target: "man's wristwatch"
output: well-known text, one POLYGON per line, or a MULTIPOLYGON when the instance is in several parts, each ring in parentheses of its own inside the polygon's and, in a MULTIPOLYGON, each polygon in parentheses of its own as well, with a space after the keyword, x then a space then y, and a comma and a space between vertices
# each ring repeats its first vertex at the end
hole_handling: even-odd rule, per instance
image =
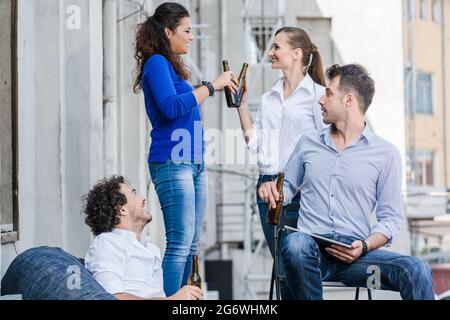
POLYGON ((361 256, 365 256, 368 252, 368 245, 366 241, 365 240, 361 240, 363 248, 362 247, 362 252, 361 256))
POLYGON ((202 85, 206 86, 207 87, 209 92, 209 96, 213 96, 215 91, 215 90, 211 82, 207 81, 202 81, 202 85))

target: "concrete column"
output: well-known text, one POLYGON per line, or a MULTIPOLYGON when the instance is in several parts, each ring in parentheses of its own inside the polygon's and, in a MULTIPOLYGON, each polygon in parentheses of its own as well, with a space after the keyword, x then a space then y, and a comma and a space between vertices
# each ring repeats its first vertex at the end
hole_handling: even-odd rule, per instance
POLYGON ((104 69, 104 84, 103 88, 104 92, 104 152, 105 174, 107 176, 118 173, 118 125, 117 80, 117 0, 103 0, 103 53, 104 59, 103 63, 104 69))

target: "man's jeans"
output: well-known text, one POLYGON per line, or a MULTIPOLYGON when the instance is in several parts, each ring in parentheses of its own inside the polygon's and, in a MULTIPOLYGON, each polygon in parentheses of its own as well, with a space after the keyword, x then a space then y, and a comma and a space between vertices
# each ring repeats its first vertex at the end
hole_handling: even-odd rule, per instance
POLYGON ((150 174, 158 196, 164 220, 167 245, 162 265, 164 282, 164 290, 167 296, 171 296, 187 283, 187 279, 191 271, 192 255, 198 254, 198 245, 205 212, 207 193, 207 172, 204 164, 196 164, 188 162, 177 163, 170 161, 164 163, 149 163, 150 174))
MULTIPOLYGON (((266 217, 268 209, 268 203, 260 198, 258 192, 259 187, 264 183, 270 181, 274 181, 277 179, 277 175, 260 175, 256 188, 256 199, 261 222, 262 227, 264 235, 272 257, 274 257, 274 226, 270 225, 266 223, 266 217)), ((283 212, 280 218, 280 225, 287 225, 293 227, 297 227, 298 215, 298 211, 283 211, 283 212)), ((282 299, 288 299, 292 298, 289 288, 285 282, 286 281, 280 281, 280 287, 281 295, 282 299)), ((285 274, 283 263, 280 258, 279 273, 283 275, 285 274)), ((281 231, 279 239, 279 244, 281 244, 287 232, 281 231)), ((291 203, 299 203, 300 199, 300 193, 292 199, 291 203)), ((279 245, 280 249, 281 245, 279 245)))
POLYGON ((115 300, 115 297, 110 294, 94 279, 86 268, 82 265, 78 259, 58 248, 42 247, 27 250, 15 258, 9 267, 1 282, 1 295, 12 295, 21 294, 24 300, 115 300))
MULTIPOLYGON (((430 268, 422 261, 414 257, 406 256, 380 249, 372 251, 351 264, 347 264, 339 261, 325 251, 323 247, 319 246, 311 236, 298 232, 287 234, 282 245, 282 258, 287 272, 288 282, 295 299, 310 300, 318 300, 323 299, 322 281, 333 281, 342 282, 349 286, 358 287, 373 287, 379 285, 379 289, 395 291, 399 291, 404 300, 434 300, 433 283, 430 268), (376 282, 377 276, 381 283, 376 282)), ((335 234, 325 234, 326 237, 350 244, 357 239, 352 237, 335 234)))

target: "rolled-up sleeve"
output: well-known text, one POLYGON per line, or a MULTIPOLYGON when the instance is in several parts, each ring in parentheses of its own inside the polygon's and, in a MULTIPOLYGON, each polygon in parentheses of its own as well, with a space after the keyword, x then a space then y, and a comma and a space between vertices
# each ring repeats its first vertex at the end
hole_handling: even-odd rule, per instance
POLYGON ((107 239, 95 239, 88 252, 85 259, 85 266, 91 273, 94 278, 109 294, 125 293, 123 280, 127 257, 125 245, 121 243, 114 243, 107 239))
POLYGON ((399 233, 404 220, 403 211, 403 206, 401 193, 402 175, 402 168, 400 155, 396 149, 388 154, 384 167, 384 168, 379 177, 377 185, 377 205, 376 210, 377 224, 374 225, 371 230, 371 234, 378 233, 382 234, 390 240, 387 244, 389 246, 399 233))
POLYGON ((284 197, 283 205, 289 204, 297 192, 299 186, 302 184, 304 176, 304 165, 302 151, 302 147, 304 143, 304 137, 302 137, 298 143, 288 162, 285 167, 282 171, 285 175, 283 187, 283 191, 284 197))
POLYGON ((260 141, 259 137, 260 131, 262 127, 261 118, 261 108, 260 108, 257 113, 253 126, 250 138, 248 143, 247 144, 247 148, 250 152, 254 154, 258 153, 259 149, 259 141, 260 141))

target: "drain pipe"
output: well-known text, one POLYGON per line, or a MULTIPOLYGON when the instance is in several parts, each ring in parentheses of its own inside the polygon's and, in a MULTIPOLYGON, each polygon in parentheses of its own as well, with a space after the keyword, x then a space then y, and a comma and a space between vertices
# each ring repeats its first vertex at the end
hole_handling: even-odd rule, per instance
MULTIPOLYGON (((220 41, 219 46, 220 56, 220 60, 228 58, 226 57, 227 49, 226 45, 227 31, 227 8, 226 1, 220 1, 219 8, 219 16, 220 36, 219 34, 220 41)), ((220 131, 223 135, 225 129, 226 107, 223 102, 223 98, 219 99, 220 119, 219 121, 220 131)), ((221 230, 221 234, 220 259, 222 260, 226 260, 230 258, 229 247, 223 240, 223 230, 221 230)), ((225 173, 221 172, 220 175, 220 181, 219 190, 220 188, 219 200, 222 205, 225 201, 224 190, 225 192, 225 173)), ((225 167, 225 148, 226 142, 223 138, 221 148, 222 148, 221 153, 222 158, 220 166, 223 170, 225 167)), ((224 224, 224 211, 223 206, 221 206, 220 213, 216 218, 218 221, 218 226, 224 224)), ((221 63, 218 65, 221 66, 221 63)))
MULTIPOLYGON (((448 55, 447 47, 446 16, 445 18, 446 6, 445 1, 441 0, 441 32, 442 54, 442 84, 443 88, 442 93, 442 104, 444 124, 444 178, 445 188, 447 192, 449 190, 448 167, 448 154, 447 156, 448 148, 448 114, 447 110, 448 104, 448 76, 447 53, 448 55)), ((450 213, 449 200, 448 193, 447 195, 447 204, 446 213, 450 213)))
POLYGON ((117 0, 103 0, 103 54, 104 58, 103 65, 104 69, 103 76, 103 95, 104 139, 104 161, 105 175, 108 176, 118 173, 118 109, 117 86, 117 0))
POLYGON ((445 1, 441 0, 441 27, 442 57, 443 83, 443 123, 444 137, 443 141, 444 159, 444 169, 445 179, 444 179, 447 190, 450 189, 449 172, 449 163, 448 146, 449 142, 448 135, 449 135, 448 128, 449 114, 447 109, 448 107, 448 84, 449 86, 448 77, 448 62, 446 58, 448 54, 447 49, 446 17, 445 16, 446 8, 445 1))

